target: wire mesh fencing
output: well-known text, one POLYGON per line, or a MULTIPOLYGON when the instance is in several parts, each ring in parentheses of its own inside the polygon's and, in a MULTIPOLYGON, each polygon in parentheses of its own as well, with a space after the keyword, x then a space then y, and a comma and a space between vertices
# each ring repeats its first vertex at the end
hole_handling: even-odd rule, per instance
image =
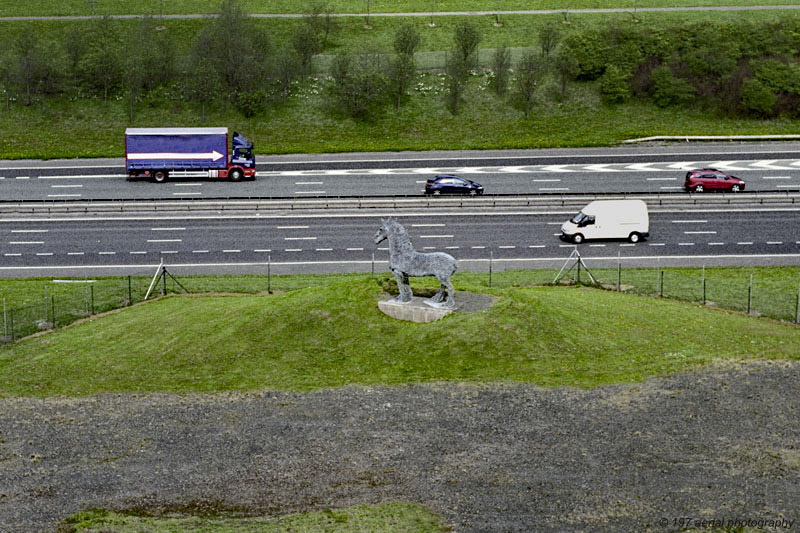
MULTIPOLYGON (((89 279, 49 279, 17 280, 2 298, 3 327, 0 343, 7 343, 43 331, 66 325, 86 318, 141 302, 146 298, 183 293, 206 294, 262 294, 294 291, 322 285, 330 280, 330 275, 320 274, 273 273, 269 264, 265 264, 262 273, 241 275, 186 275, 174 272, 165 267, 156 272, 138 272, 123 276, 89 279)), ((567 270, 566 275, 557 280, 558 271, 550 269, 507 270, 497 271, 490 262, 488 270, 481 272, 464 271, 455 275, 454 282, 500 289, 509 289, 551 285, 555 282, 596 286, 609 290, 660 297, 706 305, 800 324, 800 281, 786 276, 777 281, 771 276, 745 273, 740 269, 726 269, 642 267, 628 268, 619 263, 616 268, 589 269, 585 266, 567 270)), ((374 266, 369 274, 340 274, 336 276, 391 276, 383 272, 376 273, 374 266)))

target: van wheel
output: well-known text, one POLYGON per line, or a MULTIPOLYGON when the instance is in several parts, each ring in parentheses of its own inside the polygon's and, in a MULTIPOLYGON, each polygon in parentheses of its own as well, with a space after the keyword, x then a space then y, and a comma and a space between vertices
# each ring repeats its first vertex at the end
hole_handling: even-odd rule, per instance
POLYGON ((233 169, 229 172, 229 176, 232 181, 237 182, 242 180, 243 176, 243 172, 239 169, 233 169))
POLYGON ((153 180, 157 183, 163 183, 167 181, 168 179, 168 175, 167 171, 162 170, 158 170, 154 172, 153 176, 153 180))
POLYGON ((694 192, 700 193, 704 192, 704 186, 702 185, 697 185, 694 190, 694 192))
POLYGON ((640 236, 638 233, 634 232, 629 235, 629 241, 632 243, 636 243, 640 241, 640 236))
POLYGON ((572 237, 573 243, 577 244, 581 244, 583 242, 584 238, 582 234, 578 233, 577 233, 572 237))

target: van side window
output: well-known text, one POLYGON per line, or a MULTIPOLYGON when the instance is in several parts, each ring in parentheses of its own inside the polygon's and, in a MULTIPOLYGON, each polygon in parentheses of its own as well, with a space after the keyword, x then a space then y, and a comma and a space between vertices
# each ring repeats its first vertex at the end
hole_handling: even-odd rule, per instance
POLYGON ((590 216, 586 215, 583 219, 579 225, 582 227, 588 226, 589 225, 593 225, 595 222, 595 216, 590 216))

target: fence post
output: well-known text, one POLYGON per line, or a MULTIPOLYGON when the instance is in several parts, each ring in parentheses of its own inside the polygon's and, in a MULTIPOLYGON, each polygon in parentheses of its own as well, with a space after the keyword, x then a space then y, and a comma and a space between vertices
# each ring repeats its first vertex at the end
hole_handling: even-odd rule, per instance
POLYGON ((705 267, 703 264, 702 271, 702 304, 705 305, 706 303, 706 286, 705 271, 705 267))
POLYGON ((658 270, 658 285, 659 297, 663 297, 663 275, 661 267, 659 265, 658 270))
POLYGON ((271 287, 271 255, 268 255, 268 294, 272 294, 271 287))
POLYGON ((376 253, 372 252, 371 269, 371 277, 374 278, 375 270, 375 254, 376 253))
POLYGON ((93 315, 95 314, 94 297, 94 289, 93 291, 94 285, 90 286, 90 294, 91 314, 93 315))
POLYGON ((131 278, 130 274, 127 276, 128 286, 128 305, 130 305, 133 303, 132 300, 131 278))
POLYGON ((4 338, 5 340, 8 336, 8 328, 7 317, 6 300, 4 296, 3 299, 3 307, 4 329, 4 338))
POLYGON ((55 311, 55 306, 54 301, 55 299, 53 294, 51 297, 51 303, 52 319, 53 329, 57 328, 57 323, 55 311))
POLYGON ((164 296, 166 295, 166 267, 162 265, 161 279, 162 279, 161 295, 164 296))
POLYGON ((88 282, 86 278, 85 277, 84 284, 84 298, 85 302, 84 309, 85 314, 89 315, 89 297, 88 282))
POLYGON ((619 252, 618 254, 618 261, 617 282, 617 291, 620 292, 621 290, 621 260, 619 252))
POLYGON ((752 296, 753 280, 753 276, 751 273, 750 278, 750 280, 748 288, 748 293, 747 312, 748 316, 751 312, 752 304, 752 296))
POLYGON ((492 268, 493 256, 493 252, 490 251, 489 271, 489 286, 491 289, 492 285, 492 268))
POLYGON ((800 324, 800 289, 798 289, 798 295, 796 305, 796 324, 800 324))
POLYGON ((44 309, 45 313, 44 320, 45 323, 49 322, 49 314, 48 295, 47 286, 45 283, 44 288, 44 309))
POLYGON ((9 309, 9 319, 11 338, 11 342, 14 342, 15 338, 14 324, 13 315, 13 309, 9 309))

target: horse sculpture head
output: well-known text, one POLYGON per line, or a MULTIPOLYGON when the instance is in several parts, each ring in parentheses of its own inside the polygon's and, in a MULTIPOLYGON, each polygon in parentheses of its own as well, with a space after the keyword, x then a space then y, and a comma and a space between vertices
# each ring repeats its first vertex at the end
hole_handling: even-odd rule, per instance
POLYGON ((376 245, 380 243, 384 240, 388 238, 390 231, 391 225, 395 224, 395 220, 391 218, 387 219, 381 219, 381 225, 375 234, 373 240, 376 245))

